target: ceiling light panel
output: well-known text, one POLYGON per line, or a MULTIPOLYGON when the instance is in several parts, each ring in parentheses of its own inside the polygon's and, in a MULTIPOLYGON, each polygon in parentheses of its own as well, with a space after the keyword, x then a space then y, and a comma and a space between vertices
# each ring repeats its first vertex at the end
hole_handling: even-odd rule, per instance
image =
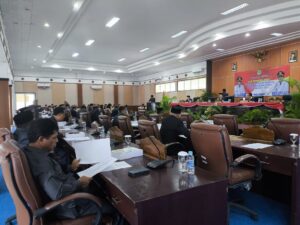
POLYGON ((246 33, 245 36, 246 37, 250 37, 252 35, 250 33, 246 33))
POLYGON ((73 59, 74 58, 75 58, 79 56, 79 53, 75 52, 72 54, 73 59))
POLYGON ((53 49, 50 49, 48 52, 51 54, 52 52, 53 54, 53 49))
POLYGON ((155 67, 156 66, 160 65, 160 62, 154 62, 155 67))
POLYGON ((123 71, 119 69, 113 71, 117 73, 122 73, 123 71))
POLYGON ((44 23, 44 27, 49 28, 50 26, 50 24, 46 22, 44 23))
POLYGON ((113 17, 112 19, 107 22, 105 26, 109 28, 110 28, 116 24, 116 23, 121 19, 117 17, 113 17))
POLYGON ((230 9, 226 11, 221 13, 221 15, 227 15, 242 9, 248 6, 248 4, 246 3, 244 3, 240 5, 230 9))
POLYGON ((270 24, 266 22, 262 21, 259 22, 259 23, 254 26, 254 30, 257 30, 266 28, 270 27, 270 24))
POLYGON ((184 30, 182 31, 181 31, 178 33, 171 36, 171 38, 176 38, 188 32, 184 30))
POLYGON ((60 38, 63 36, 63 32, 59 32, 58 34, 57 32, 57 37, 60 38))
POLYGON ((145 48, 143 49, 140 50, 141 53, 149 50, 149 48, 145 48))
POLYGON ((127 58, 122 58, 117 61, 121 62, 127 60, 125 59, 127 58))
POLYGON ((277 37, 284 35, 281 33, 271 33, 270 35, 277 37))
POLYGON ((179 60, 180 59, 186 57, 186 54, 182 53, 178 55, 179 60))
POLYGON ((89 40, 84 44, 87 46, 91 46, 95 41, 96 40, 91 40, 93 39, 89 40))
POLYGON ((95 71, 96 69, 93 67, 88 67, 87 70, 91 71, 95 71))
POLYGON ((73 11, 75 11, 75 12, 79 10, 82 4, 82 2, 80 1, 76 1, 73 5, 73 11))

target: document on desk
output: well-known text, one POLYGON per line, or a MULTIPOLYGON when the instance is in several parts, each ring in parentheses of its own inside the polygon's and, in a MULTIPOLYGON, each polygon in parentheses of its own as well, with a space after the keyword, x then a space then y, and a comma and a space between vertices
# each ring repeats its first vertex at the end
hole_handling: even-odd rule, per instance
POLYGON ((119 161, 121 162, 115 162, 103 170, 104 171, 110 171, 120 169, 127 168, 131 167, 131 165, 124 161, 119 161))
POLYGON ((116 160, 116 159, 111 157, 111 158, 106 161, 107 162, 102 163, 98 163, 92 166, 87 169, 77 173, 77 175, 81 177, 82 176, 92 177, 97 174, 103 171, 107 168, 111 166, 116 160))
MULTIPOLYGON (((75 137, 63 138, 67 141, 73 142, 71 141, 77 142, 75 141, 79 142, 82 141, 86 141, 90 140, 90 137, 85 136, 83 137, 75 137)), ((74 145, 73 143, 72 145, 74 145)))
POLYGON ((132 147, 126 147, 126 148, 115 150, 114 149, 111 153, 112 157, 117 158, 117 160, 123 160, 135 157, 138 157, 143 155, 143 150, 138 148, 132 147))
POLYGON ((74 147, 77 159, 80 159, 80 164, 92 164, 101 163, 103 164, 107 162, 112 158, 111 155, 110 139, 108 138, 104 138, 106 139, 100 139, 74 143, 72 146, 74 147))
POLYGON ((257 143, 254 143, 250 144, 242 145, 242 147, 244 147, 254 149, 261 149, 273 146, 269 144, 257 143))

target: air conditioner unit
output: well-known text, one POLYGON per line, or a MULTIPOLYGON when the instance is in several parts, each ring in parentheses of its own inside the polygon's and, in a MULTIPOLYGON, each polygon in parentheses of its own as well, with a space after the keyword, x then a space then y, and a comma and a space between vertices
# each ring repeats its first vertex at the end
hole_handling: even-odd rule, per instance
POLYGON ((102 85, 91 85, 90 88, 94 90, 101 90, 102 89, 102 85))
POLYGON ((37 87, 41 89, 45 89, 50 88, 51 83, 50 85, 50 83, 45 83, 39 82, 38 84, 37 82, 37 87))

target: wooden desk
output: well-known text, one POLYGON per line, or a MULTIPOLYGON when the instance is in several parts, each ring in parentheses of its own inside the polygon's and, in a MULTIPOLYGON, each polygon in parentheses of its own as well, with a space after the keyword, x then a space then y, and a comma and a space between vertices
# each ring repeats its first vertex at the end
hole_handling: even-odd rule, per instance
MULTIPOLYGON (((219 178, 197 167, 194 176, 182 175, 178 172, 177 164, 172 168, 165 168, 157 170, 151 170, 150 174, 134 178, 127 176, 129 168, 100 173, 100 176, 104 181, 111 198, 113 204, 131 225, 164 225, 168 224, 177 225, 226 225, 227 221, 227 180, 223 178, 219 178)), ((144 166, 149 160, 144 157, 138 157, 127 160, 128 163, 134 166, 144 166)))
POLYGON ((267 148, 261 149, 251 149, 243 147, 242 145, 249 144, 255 142, 252 140, 247 140, 241 137, 234 136, 230 135, 232 150, 235 151, 240 151, 238 152, 253 154, 259 157, 263 164, 263 169, 270 171, 292 177, 291 194, 291 225, 300 225, 300 157, 300 152, 298 148, 294 149, 288 144, 283 145, 279 146, 272 146, 267 148))

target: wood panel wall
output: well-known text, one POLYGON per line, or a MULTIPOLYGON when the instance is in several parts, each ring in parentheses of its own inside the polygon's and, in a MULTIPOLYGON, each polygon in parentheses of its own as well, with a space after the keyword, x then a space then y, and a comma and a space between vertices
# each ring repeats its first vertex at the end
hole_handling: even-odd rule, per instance
POLYGON ((5 127, 6 128, 10 129, 11 117, 10 100, 10 95, 9 80, 4 78, 0 78, 0 100, 1 104, 0 111, 0 127, 3 128, 5 127))
POLYGON ((262 63, 257 62, 255 58, 250 54, 255 51, 253 51, 224 58, 212 61, 212 92, 217 93, 221 92, 223 88, 226 88, 229 95, 233 95, 234 89, 234 72, 231 71, 232 64, 237 62, 237 72, 246 71, 255 71, 259 69, 270 68, 278 66, 286 65, 290 65, 290 76, 295 79, 300 80, 300 63, 299 59, 300 49, 300 40, 278 45, 269 48, 257 50, 267 50, 268 52, 266 59, 261 62, 262 63), (291 50, 298 50, 298 61, 293 63, 289 63, 288 58, 291 50))

